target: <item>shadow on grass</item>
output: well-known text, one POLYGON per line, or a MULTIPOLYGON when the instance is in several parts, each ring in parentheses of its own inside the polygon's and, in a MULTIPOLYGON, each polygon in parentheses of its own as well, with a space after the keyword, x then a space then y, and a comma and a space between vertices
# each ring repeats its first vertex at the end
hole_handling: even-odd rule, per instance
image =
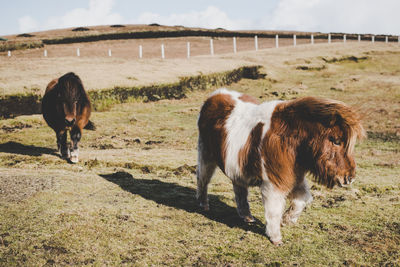
POLYGON ((54 155, 58 156, 57 151, 54 149, 42 147, 39 147, 31 145, 26 145, 16 142, 11 141, 4 143, 0 144, 0 152, 10 153, 17 154, 35 156, 40 156, 44 154, 54 155))
POLYGON ((197 202, 195 198, 196 190, 191 188, 179 185, 180 184, 165 182, 154 179, 151 180, 134 178, 132 175, 126 172, 118 172, 110 174, 101 174, 99 175, 108 181, 116 184, 126 191, 139 195, 146 199, 151 200, 159 204, 187 211, 187 212, 200 214, 212 220, 226 225, 231 228, 236 227, 262 235, 264 235, 264 224, 256 218, 256 223, 248 224, 242 221, 237 214, 236 208, 234 208, 221 201, 218 196, 209 194, 210 207, 210 211, 204 211, 198 207, 197 202))

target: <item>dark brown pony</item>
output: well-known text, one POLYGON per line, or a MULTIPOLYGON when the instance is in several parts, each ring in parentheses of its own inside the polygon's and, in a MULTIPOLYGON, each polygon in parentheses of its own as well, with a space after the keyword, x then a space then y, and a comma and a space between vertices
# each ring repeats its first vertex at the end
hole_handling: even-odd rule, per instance
POLYGON ((91 112, 91 104, 80 79, 76 74, 70 72, 57 79, 52 80, 47 87, 42 102, 42 110, 43 116, 47 123, 56 133, 58 150, 61 154, 61 157, 66 159, 73 163, 77 163, 79 151, 78 144, 81 138, 83 128, 90 129, 95 127, 89 120, 91 112), (72 142, 71 147, 68 146, 67 141, 67 132, 70 131, 70 138, 72 142))

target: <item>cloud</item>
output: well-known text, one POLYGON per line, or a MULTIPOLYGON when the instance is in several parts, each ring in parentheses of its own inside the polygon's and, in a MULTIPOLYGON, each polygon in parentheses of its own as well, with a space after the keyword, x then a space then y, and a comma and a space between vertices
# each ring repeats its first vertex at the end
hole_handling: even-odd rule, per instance
POLYGON ((68 12, 64 15, 60 17, 51 17, 45 24, 45 28, 49 29, 52 28, 60 28, 80 26, 107 25, 105 24, 117 24, 122 22, 122 16, 116 13, 112 13, 112 9, 115 2, 115 0, 89 0, 89 8, 77 8, 72 10, 68 12))
POLYGON ((88 8, 78 8, 68 11, 64 15, 56 17, 50 17, 42 23, 38 23, 36 20, 29 16, 25 16, 18 19, 19 27, 19 32, 29 32, 37 30, 44 30, 64 28, 69 27, 102 25, 122 23, 123 19, 119 14, 111 12, 115 1, 116 0, 88 0, 89 4, 88 8))
POLYGON ((228 13, 214 6, 210 6, 201 11, 193 11, 186 13, 163 15, 156 13, 149 12, 143 13, 131 23, 138 23, 142 24, 157 23, 167 25, 180 25, 192 27, 217 28, 220 27, 232 30, 250 29, 259 30, 287 30, 331 32, 358 33, 387 34, 400 34, 400 18, 397 13, 400 8, 400 1, 396 0, 354 0, 350 1, 346 0, 278 0, 273 9, 267 10, 261 18, 238 19, 229 17, 228 13))
POLYGON ((310 0, 306 1, 300 0, 279 0, 278 5, 271 15, 263 20, 261 24, 264 28, 280 30, 317 31, 326 32, 366 33, 385 34, 399 34, 400 30, 398 26, 400 22, 399 16, 397 14, 400 9, 400 1, 394 0, 354 0, 350 1, 346 0, 310 0))
POLYGON ((226 13, 214 6, 208 6, 205 10, 201 11, 192 11, 187 13, 177 14, 173 14, 165 16, 155 13, 147 12, 142 14, 136 19, 131 23, 148 24, 153 23, 157 23, 165 25, 180 25, 190 27, 215 28, 223 28, 232 30, 239 29, 244 29, 251 26, 251 22, 244 20, 234 20, 230 19, 226 13))
POLYGON ((24 16, 18 19, 19 28, 19 31, 23 33, 31 32, 37 29, 38 28, 38 24, 36 20, 29 16, 24 16))

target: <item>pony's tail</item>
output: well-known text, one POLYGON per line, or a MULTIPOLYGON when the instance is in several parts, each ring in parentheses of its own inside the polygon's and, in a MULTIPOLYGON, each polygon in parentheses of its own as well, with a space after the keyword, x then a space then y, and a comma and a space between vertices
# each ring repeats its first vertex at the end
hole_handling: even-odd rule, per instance
POLYGON ((95 124, 91 121, 89 120, 85 127, 83 128, 89 130, 94 130, 92 131, 96 130, 96 128, 95 124))

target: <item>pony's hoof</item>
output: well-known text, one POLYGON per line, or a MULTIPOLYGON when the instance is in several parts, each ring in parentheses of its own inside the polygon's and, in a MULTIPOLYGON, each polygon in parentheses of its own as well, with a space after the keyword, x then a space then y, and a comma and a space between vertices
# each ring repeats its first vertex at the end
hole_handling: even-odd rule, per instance
POLYGON ((61 158, 67 160, 69 160, 71 156, 70 153, 70 151, 68 150, 66 151, 62 151, 61 154, 61 158))
POLYGON ((78 163, 79 159, 78 161, 78 156, 74 156, 76 157, 72 157, 69 159, 71 163, 75 164, 78 163))
POLYGON ((244 222, 248 223, 252 223, 256 221, 255 220, 253 216, 249 215, 247 216, 242 217, 244 221, 244 222))
POLYGON ((71 151, 71 155, 70 160, 71 163, 77 163, 78 161, 79 150, 73 150, 75 151, 71 151))
POLYGON ((283 245, 283 244, 282 240, 277 240, 279 241, 271 241, 273 245, 278 247, 283 245))
POLYGON ((281 226, 288 226, 296 224, 297 220, 297 218, 294 218, 287 214, 283 216, 283 218, 281 222, 281 226))
POLYGON ((200 204, 200 207, 205 211, 209 211, 209 205, 207 204, 200 204))

